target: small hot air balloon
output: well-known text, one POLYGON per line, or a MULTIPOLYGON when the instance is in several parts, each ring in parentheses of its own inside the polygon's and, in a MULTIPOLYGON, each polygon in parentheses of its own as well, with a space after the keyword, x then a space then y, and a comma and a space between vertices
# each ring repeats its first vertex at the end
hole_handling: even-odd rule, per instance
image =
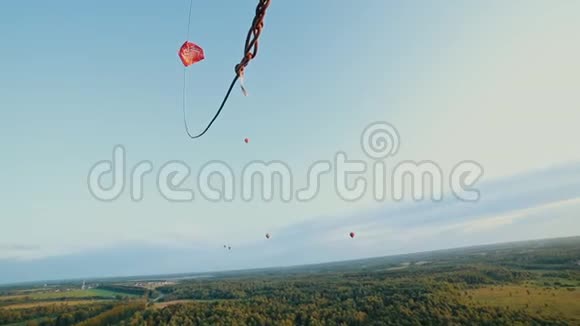
POLYGON ((350 234, 349 234, 351 238, 354 238, 355 234, 354 232, 350 232, 350 234))
POLYGON ((203 60, 205 57, 203 49, 197 45, 188 41, 186 41, 181 47, 178 53, 181 60, 184 66, 187 67, 198 62, 203 60))
POLYGON ((226 244, 225 246, 224 244, 224 248, 227 248, 226 244))
POLYGON ((231 250, 231 246, 228 246, 228 250, 231 250))
POLYGON ((249 138, 245 138, 244 141, 246 144, 249 143, 249 138))
POLYGON ((266 238, 269 239, 270 239, 270 234, 268 233, 266 233, 266 238))

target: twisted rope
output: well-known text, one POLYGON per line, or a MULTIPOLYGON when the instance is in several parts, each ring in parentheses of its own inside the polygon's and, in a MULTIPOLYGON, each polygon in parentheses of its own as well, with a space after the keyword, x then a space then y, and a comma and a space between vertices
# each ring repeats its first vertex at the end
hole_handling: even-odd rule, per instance
POLYGON ((241 80, 241 87, 245 96, 247 93, 243 81, 245 71, 248 65, 257 55, 259 46, 259 38, 264 27, 264 19, 266 15, 266 12, 272 0, 259 0, 253 21, 246 38, 244 50, 244 54, 241 60, 235 67, 235 76, 229 87, 219 108, 209 123, 203 131, 197 135, 193 135, 190 133, 185 115, 185 89, 184 92, 184 122, 187 134, 191 139, 195 139, 201 137, 208 131, 223 109, 231 93, 234 86, 238 80, 241 80))

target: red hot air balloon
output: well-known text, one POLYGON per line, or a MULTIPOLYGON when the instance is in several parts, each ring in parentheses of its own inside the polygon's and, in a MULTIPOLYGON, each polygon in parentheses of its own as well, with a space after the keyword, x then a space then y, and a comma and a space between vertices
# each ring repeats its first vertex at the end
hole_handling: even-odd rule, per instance
POLYGON ((249 139, 247 138, 245 138, 244 141, 245 143, 249 143, 249 139))
POLYGON ((181 47, 178 54, 184 66, 187 67, 200 61, 201 61, 205 58, 203 49, 197 45, 188 41, 186 41, 181 47))
POLYGON ((354 232, 350 232, 350 234, 349 234, 351 238, 354 238, 355 234, 354 232))

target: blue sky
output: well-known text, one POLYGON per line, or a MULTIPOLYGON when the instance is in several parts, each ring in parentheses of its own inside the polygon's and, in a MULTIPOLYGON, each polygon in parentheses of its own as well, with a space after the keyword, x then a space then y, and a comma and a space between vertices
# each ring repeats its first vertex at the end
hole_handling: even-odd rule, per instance
MULTIPOLYGON (((247 69, 246 83, 251 96, 243 97, 237 88, 219 120, 205 137, 195 142, 187 138, 182 124, 181 105, 183 70, 176 52, 185 39, 189 1, 102 1, 93 3, 73 1, 13 1, 0 3, 0 104, 1 192, 0 231, 0 283, 32 279, 194 271, 317 262, 473 244, 552 236, 577 235, 577 172, 580 111, 580 52, 578 12, 580 5, 577 1, 495 1, 463 3, 375 0, 362 5, 351 1, 272 1, 258 56, 247 69), (332 179, 323 179, 319 196, 309 203, 251 202, 213 203, 201 200, 190 203, 169 203, 154 192, 154 180, 147 179, 144 201, 134 204, 126 193, 113 203, 102 203, 91 197, 86 182, 90 167, 98 161, 109 158, 116 143, 127 148, 129 165, 148 159, 157 171, 166 161, 183 160, 194 170, 210 160, 222 160, 238 170, 253 159, 285 161, 297 176, 304 176, 311 162, 331 159, 337 151, 345 151, 350 157, 369 161, 359 148, 361 130, 376 120, 394 124, 401 135, 401 148, 390 164, 405 160, 433 160, 446 172, 461 160, 475 160, 485 168, 482 184, 493 185, 483 189, 481 202, 468 204, 448 199, 441 203, 376 203, 370 197, 354 203, 339 200, 332 190, 332 179), (225 241, 236 245, 236 253, 225 256, 219 249, 225 241), (391 212, 388 220, 360 218, 385 210, 391 212), (425 215, 433 215, 438 224, 425 232, 425 215), (360 234, 355 243, 342 238, 352 228, 360 234), (265 231, 276 235, 268 244, 262 243, 265 231), (479 230, 476 237, 467 230, 479 230)), ((200 129, 213 114, 233 74, 255 6, 255 1, 194 1, 190 38, 206 50, 206 60, 188 69, 188 118, 192 127, 200 129)))

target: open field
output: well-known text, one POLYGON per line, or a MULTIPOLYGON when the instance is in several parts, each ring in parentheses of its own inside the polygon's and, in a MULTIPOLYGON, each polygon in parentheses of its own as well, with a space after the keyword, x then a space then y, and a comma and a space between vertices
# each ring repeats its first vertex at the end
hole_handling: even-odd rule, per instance
POLYGON ((512 309, 522 309, 532 313, 546 314, 561 318, 565 316, 580 323, 580 289, 571 288, 530 287, 519 285, 509 285, 505 286, 492 286, 466 291, 466 297, 472 303, 482 306, 505 307, 512 309))
POLYGON ((37 301, 46 300, 60 299, 64 298, 66 299, 85 298, 113 298, 118 295, 129 296, 134 296, 134 295, 98 289, 91 289, 89 290, 55 291, 42 291, 30 292, 26 294, 22 294, 5 296, 0 296, 0 301, 27 300, 39 300, 37 301))
MULTIPOLYGON (((21 303, 8 305, 1 308, 3 309, 21 309, 37 307, 42 307, 56 305, 56 306, 63 305, 74 306, 79 305, 94 304, 96 300, 69 300, 65 301, 57 301, 59 302, 51 301, 43 301, 39 302, 21 303)), ((109 302, 104 300, 99 301, 102 302, 109 302)))

